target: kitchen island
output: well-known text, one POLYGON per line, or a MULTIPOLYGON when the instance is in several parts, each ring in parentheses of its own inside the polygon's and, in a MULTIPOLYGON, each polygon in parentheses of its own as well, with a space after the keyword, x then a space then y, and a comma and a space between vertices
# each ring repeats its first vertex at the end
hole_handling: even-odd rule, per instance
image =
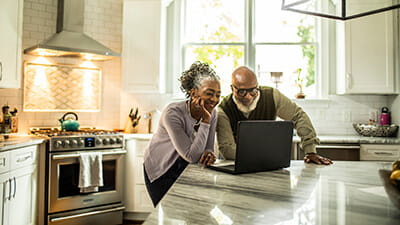
POLYGON ((290 224, 364 224, 382 225, 387 224, 400 224, 400 211, 390 201, 385 191, 378 173, 379 169, 390 169, 392 163, 384 162, 372 162, 338 161, 329 166, 306 164, 301 161, 292 161, 289 168, 274 171, 236 175, 231 175, 216 171, 196 165, 189 165, 159 204, 152 212, 144 223, 145 225, 194 224, 290 224))

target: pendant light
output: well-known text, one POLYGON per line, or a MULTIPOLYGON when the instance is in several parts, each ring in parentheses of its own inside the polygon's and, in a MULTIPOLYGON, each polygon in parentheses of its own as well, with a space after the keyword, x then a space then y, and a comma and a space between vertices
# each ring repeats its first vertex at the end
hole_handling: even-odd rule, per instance
POLYGON ((386 11, 398 8, 400 8, 400 0, 282 0, 282 9, 301 13, 311 15, 340 20, 346 20, 356 18, 386 11))

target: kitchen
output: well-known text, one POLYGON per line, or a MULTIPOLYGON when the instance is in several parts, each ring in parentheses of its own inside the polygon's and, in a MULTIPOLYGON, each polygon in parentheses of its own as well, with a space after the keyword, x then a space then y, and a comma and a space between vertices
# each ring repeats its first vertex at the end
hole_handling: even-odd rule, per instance
MULTIPOLYGON (((101 106, 95 111, 89 112, 78 112, 80 127, 95 127, 109 130, 116 129, 124 129, 128 114, 131 108, 139 107, 140 115, 151 112, 155 115, 168 103, 174 100, 174 89, 171 84, 163 81, 170 79, 168 75, 161 76, 162 63, 157 61, 163 53, 154 43, 158 43, 162 38, 157 29, 161 27, 160 22, 155 19, 161 16, 162 8, 171 1, 153 0, 155 1, 85 0, 85 33, 117 52, 122 52, 122 58, 117 57, 111 60, 96 63, 102 70, 101 106), (141 56, 148 61, 137 60, 140 53, 134 54, 129 66, 139 68, 133 72, 125 70, 129 67, 123 65, 127 53, 123 46, 123 35, 136 35, 125 31, 130 29, 134 30, 147 27, 153 27, 152 36, 146 35, 140 36, 137 45, 142 45, 149 51, 148 55, 141 56), (132 23, 138 28, 124 27, 123 21, 124 4, 143 7, 135 10, 138 16, 144 16, 140 12, 147 15, 148 24, 132 23), (123 77, 128 73, 133 73, 133 82, 123 77), (144 74, 148 74, 151 80, 143 79, 144 74), (158 80, 160 85, 154 85, 154 80, 158 80), (126 84, 131 85, 130 89, 126 89, 126 84)), ((4 86, 1 82, 0 97, 0 103, 18 108, 18 133, 27 134, 30 127, 59 127, 59 120, 65 112, 37 111, 24 111, 24 105, 23 74, 22 63, 36 60, 35 56, 22 54, 22 50, 35 45, 55 33, 56 29, 57 0, 20 0, 20 20, 22 24, 19 39, 21 45, 16 57, 20 57, 20 67, 15 68, 19 85, 4 86)), ((350 136, 357 135, 352 126, 353 121, 368 121, 370 111, 378 111, 383 106, 390 107, 392 123, 400 124, 400 99, 397 94, 386 94, 372 95, 368 94, 346 95, 336 95, 335 77, 331 76, 328 86, 329 91, 324 99, 317 99, 295 100, 310 116, 318 134, 328 136, 350 136)), ((137 129, 137 133, 147 133, 149 129, 148 119, 142 118, 137 129)), ((52 59, 59 64, 73 64, 80 63, 75 59, 63 58, 52 59)), ((148 134, 139 135, 139 145, 143 145, 142 140, 148 138, 148 134)), ((395 63, 396 71, 396 77, 399 77, 398 70, 399 63, 395 63)), ((2 56, 12 52, 2 50, 2 56)), ((8 36, 4 35, 1 40, 6 42, 8 36)), ((398 78, 393 82, 398 89, 398 78)), ((398 55, 396 62, 399 62, 398 55)))

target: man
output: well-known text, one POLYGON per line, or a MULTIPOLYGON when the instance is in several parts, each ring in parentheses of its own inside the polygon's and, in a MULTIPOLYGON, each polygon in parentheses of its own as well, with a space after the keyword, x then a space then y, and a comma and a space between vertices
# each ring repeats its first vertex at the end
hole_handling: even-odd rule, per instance
POLYGON ((319 140, 316 136, 316 133, 308 116, 300 107, 285 96, 276 89, 263 86, 259 87, 255 73, 247 67, 243 66, 236 69, 232 74, 232 86, 231 84, 232 93, 224 98, 218 108, 217 138, 220 152, 225 159, 235 159, 236 144, 235 141, 237 133, 237 122, 241 120, 275 120, 277 116, 285 120, 292 120, 299 136, 301 137, 301 146, 305 153, 304 161, 308 163, 312 162, 318 164, 323 164, 327 165, 332 164, 331 160, 321 156, 316 153, 315 145, 319 144, 319 140))

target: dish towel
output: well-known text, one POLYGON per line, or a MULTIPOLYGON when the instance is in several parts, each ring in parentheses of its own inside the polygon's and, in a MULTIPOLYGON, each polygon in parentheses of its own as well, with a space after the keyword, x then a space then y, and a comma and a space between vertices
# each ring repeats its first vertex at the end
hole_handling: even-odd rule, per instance
POLYGON ((78 187, 80 188, 80 192, 82 193, 97 192, 99 187, 104 185, 103 182, 102 154, 99 152, 86 152, 84 153, 80 153, 79 159, 80 165, 79 178, 79 182, 78 187))

